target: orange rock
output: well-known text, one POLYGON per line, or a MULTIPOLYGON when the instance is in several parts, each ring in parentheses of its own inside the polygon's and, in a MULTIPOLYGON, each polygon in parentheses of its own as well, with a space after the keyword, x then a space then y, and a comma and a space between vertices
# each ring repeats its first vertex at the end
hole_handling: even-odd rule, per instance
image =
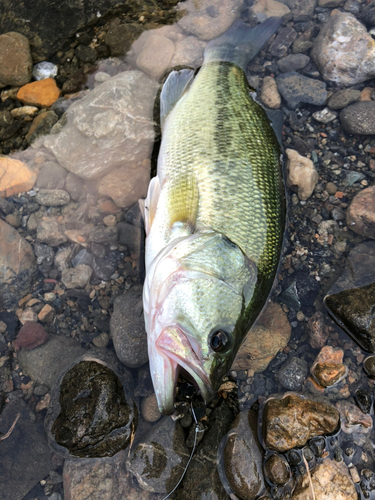
POLYGON ((35 173, 29 169, 27 165, 21 161, 8 158, 0 158, 0 197, 8 197, 30 190, 34 186, 37 177, 35 173))
POLYGON ((33 105, 37 105, 43 107, 49 107, 59 98, 60 94, 60 90, 57 86, 53 78, 48 78, 42 80, 33 82, 28 84, 21 87, 17 94, 17 98, 21 101, 26 104, 33 105))
POLYGON ((362 90, 361 94, 360 101, 371 101, 372 99, 371 97, 375 90, 375 88, 371 87, 366 87, 362 90))

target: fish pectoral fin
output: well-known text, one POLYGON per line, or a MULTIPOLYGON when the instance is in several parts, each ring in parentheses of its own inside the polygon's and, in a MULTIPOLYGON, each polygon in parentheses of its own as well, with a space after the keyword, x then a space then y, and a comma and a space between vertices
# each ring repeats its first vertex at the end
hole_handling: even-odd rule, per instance
POLYGON ((160 118, 161 128, 163 131, 164 124, 168 115, 188 87, 194 76, 194 70, 190 69, 184 69, 177 71, 172 71, 169 75, 163 86, 160 96, 160 118))
POLYGON ((169 223, 171 228, 179 223, 189 229, 190 234, 194 233, 195 229, 198 210, 199 200, 198 186, 194 176, 184 176, 170 188, 169 207, 170 220, 169 223))
POLYGON ((160 182, 158 176, 156 176, 151 179, 148 189, 147 196, 145 200, 138 200, 139 205, 144 221, 146 236, 149 234, 156 211, 157 205, 159 199, 160 193, 160 182))

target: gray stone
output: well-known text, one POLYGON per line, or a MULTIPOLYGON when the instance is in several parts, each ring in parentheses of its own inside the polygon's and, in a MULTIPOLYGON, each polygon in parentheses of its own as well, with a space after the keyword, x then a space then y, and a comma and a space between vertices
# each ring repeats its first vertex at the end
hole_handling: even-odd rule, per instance
POLYGON ((19 300, 29 293, 36 274, 37 268, 33 250, 29 243, 12 227, 2 220, 0 220, 0 239, 1 243, 0 262, 0 308, 10 308, 15 306, 19 300))
POLYGON ((288 49, 292 44, 297 37, 297 32, 291 27, 282 27, 274 40, 270 45, 268 49, 271 55, 277 58, 281 58, 286 56, 288 49))
POLYGON ((291 54, 277 61, 278 66, 280 71, 284 73, 292 71, 297 71, 305 67, 311 59, 307 55, 301 54, 291 54))
POLYGON ((335 110, 341 109, 358 100, 361 96, 361 91, 353 89, 347 88, 349 89, 344 89, 337 92, 332 95, 328 101, 328 107, 335 110))
POLYGON ((72 339, 54 335, 50 335, 49 340, 44 344, 32 350, 21 349, 18 355, 19 362, 23 369, 34 381, 51 388, 57 379, 61 371, 69 365, 73 359, 77 358, 85 353, 85 350, 81 348, 78 342, 72 339))
POLYGON ((340 119, 343 127, 349 134, 375 135, 375 101, 364 101, 362 102, 357 102, 343 109, 340 113, 340 119))
POLYGON ((74 103, 67 111, 65 115, 67 122, 58 134, 52 135, 45 139, 45 144, 55 155, 60 165, 82 178, 87 179, 97 178, 119 166, 126 171, 141 163, 150 157, 154 139, 153 106, 158 84, 139 71, 129 71, 119 74, 103 83, 82 99, 74 103))
POLYGON ((291 357, 282 365, 278 372, 277 376, 279 381, 283 388, 290 390, 298 391, 302 389, 302 385, 308 373, 308 366, 306 362, 302 359, 295 357, 291 357))
POLYGON ((15 32, 9 32, 7 33, 0 29, 0 32, 5 33, 0 36, 0 88, 8 85, 17 86, 21 86, 26 84, 31 80, 32 60, 30 50, 30 45, 28 39, 22 34, 15 32))
POLYGON ((92 274, 92 269, 88 266, 84 264, 80 264, 73 268, 67 268, 62 270, 61 280, 65 286, 69 289, 82 288, 86 286, 90 279, 92 274))
POLYGON ((56 163, 52 161, 48 161, 43 164, 37 178, 36 187, 44 189, 55 189, 64 188, 65 180, 68 173, 65 169, 56 163))
POLYGON ((375 25, 375 3, 372 1, 367 4, 363 9, 359 17, 368 27, 374 27, 375 25))
POLYGON ((52 246, 58 246, 66 242, 67 240, 66 236, 61 231, 58 223, 55 219, 51 218, 44 218, 38 223, 37 230, 37 240, 52 246))
POLYGON ((143 311, 142 290, 137 290, 131 289, 123 295, 116 297, 114 304, 114 308, 110 323, 111 333, 116 354, 122 363, 129 367, 134 368, 141 366, 148 361, 147 342, 147 336, 144 323, 143 311))
POLYGON ((293 20, 296 22, 307 21, 311 19, 314 13, 317 4, 317 0, 290 0, 289 6, 292 12, 293 16, 293 20))
POLYGON ((8 438, 1 441, 0 465, 1 475, 1 485, 0 496, 1 500, 20 500, 40 481, 47 476, 54 467, 52 459, 52 453, 48 446, 43 430, 43 424, 41 420, 36 421, 35 414, 30 410, 25 402, 19 399, 15 399, 6 405, 0 416, 0 435, 7 434, 19 413, 19 417, 12 432, 8 438))
POLYGON ((66 205, 70 200, 70 196, 65 190, 61 189, 40 189, 37 193, 35 200, 37 203, 43 206, 47 206, 56 207, 66 205))
POLYGON ((291 109, 296 109, 299 104, 304 103, 318 105, 322 105, 326 102, 327 96, 326 84, 320 81, 303 76, 295 72, 291 72, 280 75, 276 79, 278 90, 287 103, 287 106, 291 109))
POLYGON ((89 234, 88 239, 91 243, 106 244, 115 244, 118 239, 118 228, 115 226, 110 227, 104 226, 97 226, 92 229, 89 234))
POLYGON ((76 175, 70 172, 67 176, 65 182, 65 189, 69 194, 72 200, 75 201, 79 201, 84 193, 84 184, 83 180, 76 175))

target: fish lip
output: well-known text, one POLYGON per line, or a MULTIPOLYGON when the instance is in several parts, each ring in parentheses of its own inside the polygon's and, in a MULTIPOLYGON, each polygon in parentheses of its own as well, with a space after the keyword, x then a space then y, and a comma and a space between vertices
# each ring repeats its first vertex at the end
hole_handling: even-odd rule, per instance
MULTIPOLYGON (((179 326, 174 325, 163 329, 156 342, 157 349, 165 356, 185 370, 193 379, 197 385, 206 403, 210 401, 214 394, 211 384, 206 373, 203 368, 201 361, 188 338, 179 326)), ((176 369, 176 378, 178 371, 176 369)))

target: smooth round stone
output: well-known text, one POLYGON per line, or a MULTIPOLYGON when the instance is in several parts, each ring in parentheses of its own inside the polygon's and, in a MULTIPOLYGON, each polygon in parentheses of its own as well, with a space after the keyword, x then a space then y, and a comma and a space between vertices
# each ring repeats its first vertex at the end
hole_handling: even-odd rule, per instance
POLYGON ((290 470, 289 466, 287 462, 284 458, 277 454, 273 454, 267 461, 265 465, 265 472, 270 482, 279 486, 285 485, 289 481, 290 477, 290 470))
POLYGON ((364 362, 364 368, 366 373, 369 377, 370 378, 375 379, 375 356, 370 356, 366 358, 364 362))
POLYGON ((372 402, 372 398, 369 392, 361 389, 358 389, 355 393, 355 398, 356 402, 362 411, 364 413, 369 414, 371 410, 372 402))
POLYGON ((44 61, 34 64, 32 74, 35 80, 42 80, 48 78, 53 78, 57 75, 58 71, 58 66, 50 62, 44 61))
POLYGON ((141 412, 144 419, 148 422, 155 422, 160 419, 162 415, 158 408, 157 399, 156 400, 156 395, 154 393, 149 396, 143 399, 141 405, 141 412))
POLYGON ((94 77, 95 81, 101 83, 110 79, 111 77, 111 75, 105 72, 99 71, 101 72, 96 73, 94 77))

